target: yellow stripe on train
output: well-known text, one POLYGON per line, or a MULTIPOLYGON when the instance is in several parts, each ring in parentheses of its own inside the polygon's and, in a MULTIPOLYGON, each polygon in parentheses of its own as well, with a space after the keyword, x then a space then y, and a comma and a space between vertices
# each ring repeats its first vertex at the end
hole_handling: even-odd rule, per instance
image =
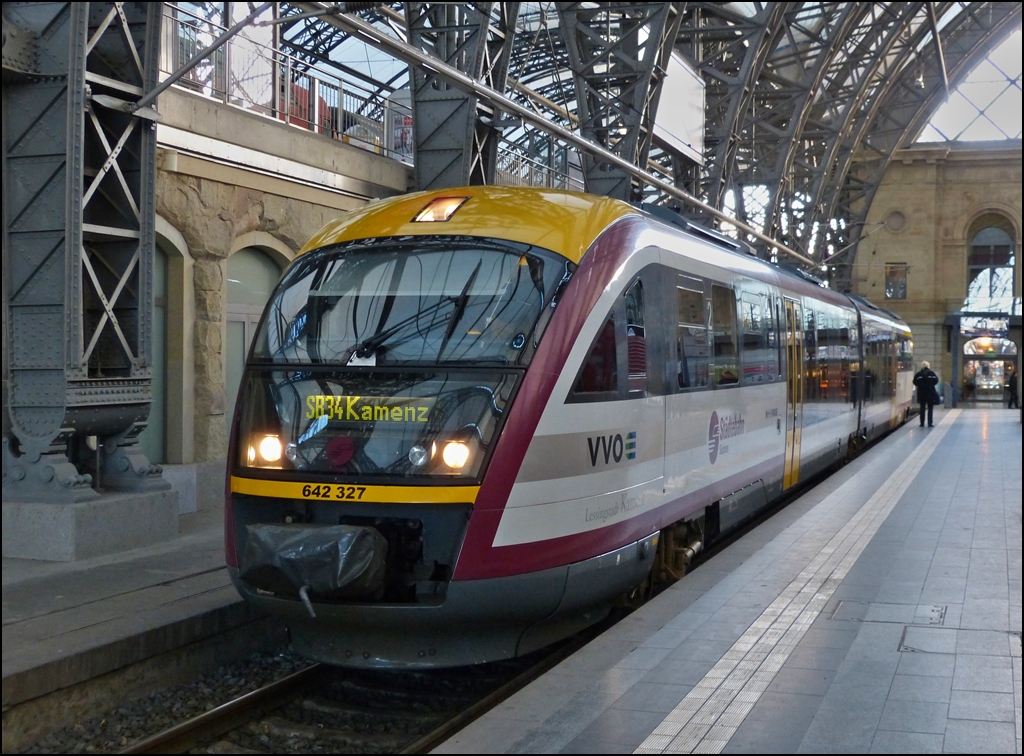
POLYGON ((393 504, 405 503, 428 504, 473 504, 480 490, 480 486, 385 486, 315 483, 245 478, 231 475, 231 493, 281 498, 330 501, 345 501, 393 504))

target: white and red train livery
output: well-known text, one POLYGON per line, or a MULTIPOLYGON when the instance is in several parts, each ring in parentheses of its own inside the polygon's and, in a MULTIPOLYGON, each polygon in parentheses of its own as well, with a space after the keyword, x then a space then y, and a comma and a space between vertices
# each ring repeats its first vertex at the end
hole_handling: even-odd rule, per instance
POLYGON ((859 444, 905 420, 911 401, 911 333, 895 315, 754 258, 724 237, 605 198, 550 190, 476 187, 402 196, 351 213, 320 231, 286 272, 261 321, 235 412, 227 494, 226 553, 234 582, 246 600, 288 619, 298 650, 331 663, 366 666, 450 666, 510 657, 533 651, 603 617, 614 600, 643 584, 684 532, 693 543, 711 540, 758 513, 794 484, 844 459, 851 444, 859 444))

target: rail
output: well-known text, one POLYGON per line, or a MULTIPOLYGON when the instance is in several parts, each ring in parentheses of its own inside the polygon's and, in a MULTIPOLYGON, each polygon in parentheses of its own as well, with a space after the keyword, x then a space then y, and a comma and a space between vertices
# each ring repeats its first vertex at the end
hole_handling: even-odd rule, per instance
POLYGON ((186 753, 198 742, 204 739, 220 736, 249 721, 260 713, 283 705, 325 670, 322 664, 314 664, 306 668, 198 716, 181 723, 151 737, 138 741, 119 752, 125 754, 172 753, 186 753))
POLYGON ((493 664, 490 672, 482 672, 480 667, 448 670, 432 686, 429 676, 438 671, 389 671, 396 676, 382 685, 380 679, 347 679, 350 672, 318 663, 124 748, 121 754, 166 753, 188 753, 211 741, 227 737, 225 742, 240 752, 280 752, 281 742, 296 739, 317 744, 328 752, 342 744, 346 753, 424 753, 552 668, 614 624, 614 620, 606 620, 579 633, 571 639, 526 657, 493 664), (272 736, 252 750, 252 744, 244 745, 246 728, 251 732, 253 725, 272 736), (346 689, 361 702, 357 705, 324 691, 346 689), (287 707, 315 713, 316 723, 312 725, 287 707), (436 704, 447 696, 450 706, 437 709, 436 704), (429 698, 431 707, 423 708, 425 697, 429 698), (376 702, 366 699, 369 690, 376 702))

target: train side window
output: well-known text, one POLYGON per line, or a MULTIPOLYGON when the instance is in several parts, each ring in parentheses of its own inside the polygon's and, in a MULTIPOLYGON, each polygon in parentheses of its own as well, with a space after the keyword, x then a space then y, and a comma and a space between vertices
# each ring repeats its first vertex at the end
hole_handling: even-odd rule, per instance
POLYGON ((642 282, 638 280, 627 291, 625 295, 627 361, 628 370, 627 375, 628 392, 641 392, 647 390, 647 356, 645 332, 644 305, 643 289, 642 282))
POLYGON ((804 402, 815 402, 819 400, 819 393, 821 377, 818 356, 818 344, 815 313, 807 307, 804 312, 804 342, 805 364, 804 391, 804 402))
POLYGON ((767 335, 765 312, 762 308, 761 300, 756 296, 744 295, 741 300, 741 308, 743 339, 743 351, 742 360, 744 385, 753 385, 767 382, 769 370, 768 366, 767 335))
POLYGON ((908 338, 904 338, 899 341, 900 349, 898 367, 898 371, 903 372, 909 371, 913 373, 913 342, 908 338))
POLYGON ((854 359, 851 348, 851 332, 852 328, 850 316, 846 313, 845 318, 842 314, 837 322, 839 327, 837 352, 840 363, 840 369, 843 383, 841 389, 839 401, 850 402, 854 401, 853 396, 853 364, 854 359))
POLYGON ((736 317, 737 305, 735 293, 732 289, 717 285, 712 285, 712 329, 714 349, 714 385, 719 386, 737 385, 739 381, 736 317))
POLYGON ((614 312, 607 320, 600 331, 589 352, 574 388, 574 393, 603 393, 618 391, 615 327, 614 312))
POLYGON ((780 376, 778 340, 773 298, 765 295, 762 299, 763 308, 766 357, 766 365, 767 371, 766 380, 770 382, 774 381, 780 376))
POLYGON ((831 344, 829 336, 829 310, 824 307, 818 312, 817 329, 818 362, 819 378, 819 401, 830 402, 833 384, 831 370, 831 344))
POLYGON ((709 351, 705 312, 705 301, 702 282, 697 281, 693 284, 702 287, 700 291, 677 285, 677 384, 679 389, 691 389, 706 388, 708 384, 708 373, 709 351))

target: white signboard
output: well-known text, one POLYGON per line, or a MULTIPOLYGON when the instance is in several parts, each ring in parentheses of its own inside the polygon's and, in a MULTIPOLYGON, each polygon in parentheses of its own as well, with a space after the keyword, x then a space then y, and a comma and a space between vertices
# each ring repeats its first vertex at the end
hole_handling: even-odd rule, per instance
POLYGON ((704 162, 703 149, 705 107, 704 82, 696 72, 678 56, 673 54, 670 59, 658 106, 655 122, 655 135, 702 166, 704 162))

